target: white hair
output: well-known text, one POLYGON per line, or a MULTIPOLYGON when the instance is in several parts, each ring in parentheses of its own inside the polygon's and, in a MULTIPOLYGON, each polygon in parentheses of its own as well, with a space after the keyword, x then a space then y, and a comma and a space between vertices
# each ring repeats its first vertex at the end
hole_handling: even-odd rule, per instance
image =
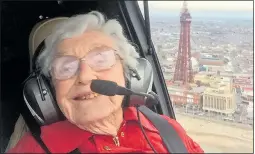
POLYGON ((56 54, 57 50, 55 50, 57 44, 64 39, 71 38, 82 34, 86 31, 93 30, 97 30, 102 32, 112 37, 116 44, 118 49, 117 54, 123 59, 123 63, 125 76, 130 74, 129 69, 136 69, 137 59, 139 55, 136 51, 135 47, 128 40, 124 35, 122 26, 120 24, 117 20, 113 19, 106 21, 102 13, 96 11, 92 11, 92 12, 85 14, 78 15, 71 17, 64 21, 58 24, 49 36, 45 40, 45 48, 39 56, 37 60, 37 64, 41 69, 42 74, 48 77, 50 76, 51 64, 53 60, 54 54, 56 54))

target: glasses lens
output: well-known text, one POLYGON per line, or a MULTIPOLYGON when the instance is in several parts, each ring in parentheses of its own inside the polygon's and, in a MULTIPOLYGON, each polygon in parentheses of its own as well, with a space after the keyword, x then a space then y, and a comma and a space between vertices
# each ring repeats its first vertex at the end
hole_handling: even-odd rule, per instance
MULTIPOLYGON (((54 60, 52 65, 53 71, 53 73, 52 71, 54 77, 59 80, 64 80, 73 77, 77 72, 79 68, 80 63, 78 58, 74 56, 62 56, 55 59, 54 60)), ((88 65, 95 71, 101 71, 109 69, 116 63, 116 59, 115 50, 105 50, 101 51, 94 51, 87 54, 84 60, 85 60, 88 65)))
POLYGON ((56 58, 53 63, 53 73, 55 78, 60 80, 67 79, 71 77, 76 74, 77 71, 79 66, 79 62, 78 58, 77 58, 73 56, 61 56, 63 57, 56 58))
POLYGON ((104 50, 102 51, 92 52, 87 55, 86 57, 86 61, 89 66, 94 70, 96 71, 100 71, 104 70, 109 69, 116 63, 116 58, 115 51, 113 50, 104 50))

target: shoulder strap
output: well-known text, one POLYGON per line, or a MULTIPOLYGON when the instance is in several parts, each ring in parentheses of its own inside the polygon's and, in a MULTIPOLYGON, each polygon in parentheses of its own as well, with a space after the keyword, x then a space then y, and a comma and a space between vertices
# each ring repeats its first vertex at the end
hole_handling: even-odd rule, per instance
POLYGON ((150 120, 159 131, 161 137, 169 153, 188 153, 187 149, 186 148, 176 131, 168 121, 162 117, 145 106, 141 106, 137 108, 150 120))
MULTIPOLYGON (((47 147, 44 143, 40 136, 39 137, 37 133, 32 133, 33 137, 35 138, 38 143, 46 153, 47 154, 51 154, 51 153, 47 147)), ((76 149, 75 149, 72 151, 67 154, 81 154, 81 153, 77 147, 76 149)))
POLYGON ((51 154, 51 153, 47 147, 44 143, 39 134, 35 132, 31 132, 32 136, 34 137, 37 142, 46 153, 47 154, 51 154))
POLYGON ((77 147, 76 149, 68 153, 69 154, 81 154, 81 153, 77 147))

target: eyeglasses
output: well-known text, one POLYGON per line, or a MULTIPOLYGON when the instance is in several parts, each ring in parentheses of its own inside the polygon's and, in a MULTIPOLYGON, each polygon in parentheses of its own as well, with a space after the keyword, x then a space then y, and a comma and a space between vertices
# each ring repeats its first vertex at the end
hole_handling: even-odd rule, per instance
POLYGON ((78 73, 80 65, 80 64, 83 60, 89 67, 95 71, 102 71, 107 70, 111 68, 115 65, 117 57, 115 51, 115 50, 108 49, 108 50, 97 51, 89 52, 84 58, 80 58, 73 56, 67 55, 55 58, 53 61, 52 66, 52 70, 51 72, 53 77, 59 80, 65 80, 70 78, 74 76, 78 73))

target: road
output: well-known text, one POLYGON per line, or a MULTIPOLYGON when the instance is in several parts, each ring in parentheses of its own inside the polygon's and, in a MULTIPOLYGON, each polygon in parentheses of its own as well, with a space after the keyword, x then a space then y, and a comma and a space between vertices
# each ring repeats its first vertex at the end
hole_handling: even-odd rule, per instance
POLYGON ((242 71, 240 68, 237 60, 236 57, 238 54, 235 52, 231 52, 229 55, 229 56, 231 59, 230 60, 234 69, 233 72, 236 73, 241 73, 242 71))

